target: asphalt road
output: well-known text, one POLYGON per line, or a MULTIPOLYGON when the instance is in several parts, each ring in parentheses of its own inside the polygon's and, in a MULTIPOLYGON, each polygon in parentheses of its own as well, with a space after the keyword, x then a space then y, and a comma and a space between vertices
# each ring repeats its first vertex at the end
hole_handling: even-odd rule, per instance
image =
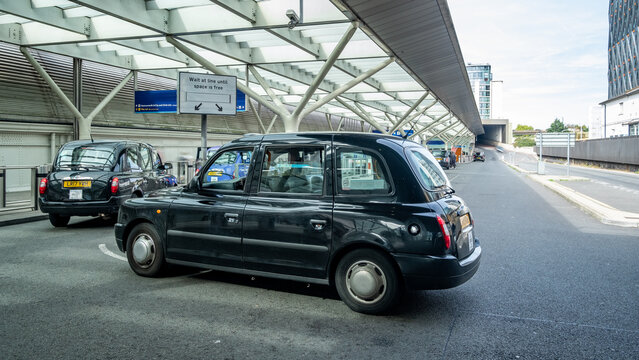
POLYGON ((486 163, 463 164, 447 172, 458 194, 466 200, 475 217, 476 233, 483 246, 482 265, 473 279, 459 287, 440 291, 421 291, 408 294, 397 312, 389 316, 367 316, 350 311, 328 287, 210 272, 184 271, 172 277, 157 279, 137 277, 123 260, 105 255, 100 245, 117 254, 111 223, 74 217, 69 228, 55 229, 46 221, 0 228, 0 352, 2 359, 69 358, 266 359, 270 358, 407 359, 520 359, 557 358, 566 359, 639 358, 639 231, 600 224, 558 196, 501 163, 493 152, 488 151, 486 163))

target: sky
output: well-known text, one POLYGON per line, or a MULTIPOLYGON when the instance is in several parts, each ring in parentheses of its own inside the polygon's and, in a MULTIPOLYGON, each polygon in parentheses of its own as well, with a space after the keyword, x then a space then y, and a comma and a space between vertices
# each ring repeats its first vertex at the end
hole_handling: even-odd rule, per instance
POLYGON ((547 129, 556 117, 562 119, 565 124, 589 124, 588 114, 591 107, 607 99, 607 74, 608 2, 603 0, 538 0, 532 1, 510 0, 447 0, 465 63, 488 63, 492 65, 493 80, 503 80, 503 112, 515 129, 516 124, 528 125, 541 129, 547 129))

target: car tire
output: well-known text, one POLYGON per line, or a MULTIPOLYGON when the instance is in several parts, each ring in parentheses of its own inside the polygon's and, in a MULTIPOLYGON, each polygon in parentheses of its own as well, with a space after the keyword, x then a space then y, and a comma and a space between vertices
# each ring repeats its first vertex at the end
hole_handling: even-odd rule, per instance
POLYGON ((164 254, 163 244, 157 231, 153 225, 149 223, 142 223, 135 226, 127 238, 126 253, 128 262, 132 270, 138 275, 148 277, 159 277, 165 273, 167 266, 164 254))
POLYGON ((67 226, 70 220, 70 216, 64 216, 50 213, 49 216, 50 223, 55 227, 62 227, 67 226))
POLYGON ((397 269, 385 254, 371 249, 359 249, 348 253, 338 263, 335 273, 335 285, 340 298, 348 307, 357 312, 369 314, 379 314, 387 312, 399 303, 403 291, 397 269))

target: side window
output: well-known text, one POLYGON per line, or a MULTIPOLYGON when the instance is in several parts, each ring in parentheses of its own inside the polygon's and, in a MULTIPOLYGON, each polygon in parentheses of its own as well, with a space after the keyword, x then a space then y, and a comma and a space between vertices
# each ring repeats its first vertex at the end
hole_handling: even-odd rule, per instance
POLYGON ((235 149, 225 151, 217 156, 215 160, 206 170, 202 176, 202 188, 206 189, 243 190, 248 172, 254 149, 250 149, 235 149))
POLYGON ((157 151, 158 150, 153 149, 153 169, 155 170, 159 169, 158 168, 162 163, 161 157, 157 151))
POLYGON ((306 147, 299 146, 295 147, 267 147, 265 151, 262 170, 258 192, 292 193, 313 194, 320 195, 323 193, 324 181, 324 175, 325 151, 323 147, 306 147))
POLYGON ((141 160, 138 152, 136 147, 131 147, 127 149, 127 165, 125 168, 126 170, 134 172, 138 172, 142 171, 142 169, 140 165, 141 164, 141 160))
POLYGON ((140 152, 141 168, 144 170, 152 170, 152 157, 150 149, 146 146, 141 144, 139 148, 140 152))
POLYGON ((343 149, 337 151, 337 164, 336 168, 337 180, 337 194, 359 194, 363 195, 372 194, 378 194, 382 195, 391 193, 391 188, 390 181, 387 170, 377 154, 362 150, 343 149))
POLYGON ((127 171, 127 162, 126 151, 122 151, 118 157, 116 163, 114 167, 114 172, 120 172, 127 171))

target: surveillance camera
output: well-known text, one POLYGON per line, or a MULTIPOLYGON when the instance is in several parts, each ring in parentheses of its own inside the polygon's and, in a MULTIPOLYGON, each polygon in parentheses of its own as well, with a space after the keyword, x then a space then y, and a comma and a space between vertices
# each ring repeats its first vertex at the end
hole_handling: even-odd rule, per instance
POLYGON ((293 28, 299 23, 300 19, 296 12, 294 10, 290 9, 286 11, 286 15, 289 19, 290 20, 288 26, 291 30, 293 28))

